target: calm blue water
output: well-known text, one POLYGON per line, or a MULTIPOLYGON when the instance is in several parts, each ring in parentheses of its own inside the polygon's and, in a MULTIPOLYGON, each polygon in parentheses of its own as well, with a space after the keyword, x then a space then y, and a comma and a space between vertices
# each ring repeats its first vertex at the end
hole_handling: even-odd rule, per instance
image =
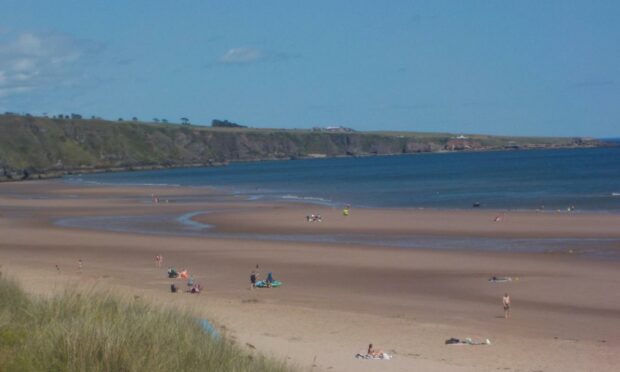
POLYGON ((302 200, 337 205, 350 204, 356 207, 390 207, 469 208, 477 201, 482 208, 505 209, 565 209, 572 205, 578 210, 620 211, 620 147, 612 148, 429 154, 380 157, 345 158, 235 163, 225 167, 176 169, 134 172, 95 174, 68 177, 68 182, 88 182, 108 184, 162 184, 200 187, 207 186, 223 188, 252 199, 287 200, 302 200))

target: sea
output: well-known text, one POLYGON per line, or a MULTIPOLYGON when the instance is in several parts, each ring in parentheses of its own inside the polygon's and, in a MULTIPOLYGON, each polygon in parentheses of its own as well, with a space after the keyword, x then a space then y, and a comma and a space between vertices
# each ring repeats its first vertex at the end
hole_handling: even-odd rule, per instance
POLYGON ((76 175, 65 177, 66 182, 113 185, 166 185, 215 188, 248 200, 297 201, 335 206, 350 205, 354 207, 462 209, 478 208, 508 210, 566 210, 611 213, 620 213, 620 147, 541 150, 433 153, 391 156, 347 157, 278 161, 234 162, 226 166, 76 175))
MULTIPOLYGON (((514 210, 554 212, 620 213, 620 147, 482 152, 459 152, 388 156, 327 158, 280 161, 234 162, 226 166, 76 175, 66 177, 65 182, 83 184, 148 186, 148 193, 157 185, 220 190, 197 196, 178 196, 169 203, 213 200, 238 200, 280 202, 299 202, 337 207, 349 205, 356 209, 377 207, 384 208, 514 210)), ((216 226, 202 224, 192 217, 217 210, 194 210, 180 215, 163 213, 143 216, 86 216, 61 218, 54 223, 59 226, 66 227, 162 235, 205 236, 225 238, 315 242, 364 245, 411 249, 482 250, 516 252, 564 253, 587 258, 620 261, 620 240, 613 238, 568 238, 564 237, 532 238, 477 237, 417 235, 385 236, 334 234, 297 234, 227 233, 218 231, 216 226)), ((151 203, 150 197, 145 194, 143 202, 151 203)))

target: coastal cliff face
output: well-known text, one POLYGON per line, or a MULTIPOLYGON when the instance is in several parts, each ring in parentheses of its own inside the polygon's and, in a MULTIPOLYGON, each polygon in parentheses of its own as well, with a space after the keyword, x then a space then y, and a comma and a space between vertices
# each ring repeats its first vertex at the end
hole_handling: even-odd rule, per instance
POLYGON ((207 128, 208 127, 77 119, 52 119, 32 116, 0 115, 0 181, 56 177, 69 173, 103 171, 151 169, 171 167, 221 165, 231 161, 245 161, 318 157, 382 155, 427 152, 537 148, 592 147, 602 145, 599 141, 577 138, 526 138, 483 136, 457 136, 449 134, 374 132, 358 132, 334 133, 299 130, 207 128))

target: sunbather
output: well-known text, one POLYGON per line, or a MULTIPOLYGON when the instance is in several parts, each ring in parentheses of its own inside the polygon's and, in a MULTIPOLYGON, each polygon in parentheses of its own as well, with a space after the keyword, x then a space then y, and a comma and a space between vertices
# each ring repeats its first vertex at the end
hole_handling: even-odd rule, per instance
POLYGON ((369 344, 367 355, 368 355, 374 358, 381 358, 383 355, 384 354, 382 350, 378 350, 374 349, 372 344, 369 344))
POLYGON ((193 294, 197 294, 201 292, 202 288, 200 284, 196 283, 197 284, 193 285, 190 292, 193 294))

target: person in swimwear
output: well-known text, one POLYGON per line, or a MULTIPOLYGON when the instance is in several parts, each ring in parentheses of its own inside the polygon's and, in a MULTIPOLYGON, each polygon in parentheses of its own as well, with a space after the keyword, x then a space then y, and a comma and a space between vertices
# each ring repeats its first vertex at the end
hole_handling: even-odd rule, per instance
POLYGON ((504 310, 504 315, 506 319, 510 318, 510 312, 511 300, 507 292, 505 294, 502 299, 503 306, 504 310))
POLYGON ((369 344, 367 354, 368 355, 374 358, 379 358, 383 356, 383 351, 381 350, 377 350, 373 348, 373 344, 369 344))

